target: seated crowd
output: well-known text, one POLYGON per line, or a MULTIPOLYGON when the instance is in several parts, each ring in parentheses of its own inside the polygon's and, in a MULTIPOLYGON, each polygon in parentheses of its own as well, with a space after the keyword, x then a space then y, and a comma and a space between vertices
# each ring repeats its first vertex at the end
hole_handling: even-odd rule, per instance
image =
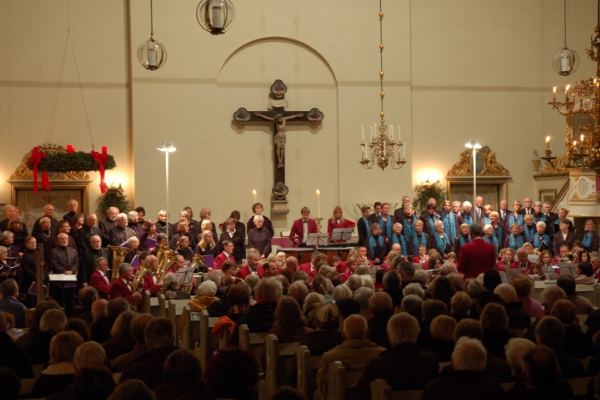
MULTIPOLYGON (((579 275, 592 280, 600 265, 597 235, 589 228, 578 243, 565 214, 553 220, 543 205, 526 200, 523 211, 517 201, 513 210, 492 211, 479 196, 475 210, 470 204, 445 201, 440 212, 431 200, 422 217, 416 218, 405 196, 402 207, 390 214, 389 204, 375 204, 374 215, 367 206, 357 224, 360 245, 343 260, 315 251, 305 265, 282 253, 271 254, 272 222, 262 215, 262 205, 254 204, 255 216, 244 226, 236 210, 224 224, 218 237, 208 209, 201 210, 201 224, 192 219, 192 210, 187 206, 176 225, 167 222, 166 212, 160 211, 157 222, 143 221, 143 208, 125 215, 112 208, 99 224, 95 214, 79 214, 74 200, 69 202, 71 212, 58 222, 53 217, 53 207, 48 204, 30 236, 19 221, 18 209, 9 207, 0 260, 9 269, 0 275, 0 393, 19 393, 20 380, 34 377, 34 366, 44 366, 28 397, 33 398, 121 399, 132 397, 155 399, 255 398, 261 367, 254 356, 237 348, 240 325, 248 325, 250 332, 273 332, 281 342, 299 342, 321 358, 314 399, 327 399, 330 362, 341 361, 348 371, 363 371, 356 388, 361 399, 371 398, 371 381, 384 378, 394 390, 423 390, 423 399, 477 399, 483 391, 493 399, 572 398, 568 379, 600 374, 600 312, 575 290, 578 279, 560 274, 555 285, 544 288, 541 303, 532 298, 532 283, 528 275, 567 256, 579 262, 579 275), (211 317, 227 318, 233 327, 229 348, 216 352, 202 373, 198 359, 188 350, 177 348, 171 320, 140 313, 142 288, 155 296, 163 291, 170 298, 188 298, 192 311, 206 310, 211 317), (38 302, 28 322, 24 311, 36 303, 35 293, 29 290, 36 278, 36 247, 43 242, 48 274, 76 275, 77 284, 50 284, 51 300, 38 302), (478 239, 493 247, 491 264, 473 273, 460 248, 478 239), (214 266, 203 268, 203 278, 180 287, 173 273, 199 256, 213 255, 214 266), (118 268, 118 279, 110 279, 113 253, 106 247, 127 245, 130 250, 118 268), (143 269, 132 264, 149 267, 138 290, 133 290, 134 275, 143 269), (508 283, 502 283, 500 272, 516 268, 522 270, 508 283), (169 269, 159 274, 167 247, 174 250, 169 269), (529 263, 527 245, 541 251, 538 264, 529 263), (589 314, 586 334, 581 329, 577 317, 589 314), (507 393, 499 384, 515 382, 507 393), (122 373, 116 385, 112 373, 122 373)), ((316 229, 305 206, 289 237, 296 246, 306 246, 307 234, 316 229)), ((337 206, 328 224, 328 230, 352 226, 337 206)), ((272 398, 305 398, 290 388, 281 388, 272 398)), ((600 396, 600 381, 595 387, 600 396)))

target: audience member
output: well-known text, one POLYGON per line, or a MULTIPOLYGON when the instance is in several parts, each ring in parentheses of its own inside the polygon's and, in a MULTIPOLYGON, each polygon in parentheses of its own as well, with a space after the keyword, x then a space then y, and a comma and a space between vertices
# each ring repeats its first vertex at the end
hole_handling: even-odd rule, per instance
POLYGON ((107 400, 155 400, 155 397, 153 393, 143 381, 139 379, 131 379, 118 385, 113 392, 108 398, 107 400))
POLYGON ((91 340, 91 332, 89 324, 85 321, 81 319, 75 318, 68 319, 62 331, 73 331, 79 334, 84 341, 87 342, 91 340))
POLYGON ((46 398, 65 389, 69 386, 73 384, 75 374, 74 363, 74 355, 77 348, 83 343, 83 339, 75 332, 59 332, 52 338, 49 351, 49 364, 47 368, 43 370, 41 375, 36 381, 30 394, 31 398, 46 398))
POLYGON ((429 292, 432 298, 444 302, 449 310, 450 309, 451 301, 452 296, 456 293, 456 289, 452 281, 448 277, 444 276, 440 276, 435 278, 429 287, 429 292))
POLYGON ((464 291, 459 291, 452 296, 450 303, 450 316, 459 322, 463 319, 468 318, 472 303, 470 296, 464 291))
POLYGON ((342 344, 343 340, 343 336, 340 330, 340 314, 338 308, 334 303, 328 302, 318 306, 314 312, 314 319, 316 322, 316 329, 303 337, 300 341, 300 345, 306 345, 310 351, 312 355, 321 355, 337 346, 342 344))
POLYGON ((524 355, 536 346, 532 341, 522 338, 511 338, 505 348, 506 358, 511 370, 515 383, 506 393, 506 399, 514 399, 518 394, 527 389, 527 385, 522 378, 522 369, 521 362, 524 355))
POLYGON ((509 319, 504 307, 498 303, 490 302, 483 309, 480 320, 484 331, 483 334, 483 344, 486 350, 493 356, 504 359, 506 358, 505 354, 504 347, 510 338, 516 336, 509 330, 508 325, 509 319))
POLYGON ((169 355, 164 364, 164 382, 153 389, 156 400, 171 400, 195 391, 201 391, 205 390, 204 385, 201 379, 202 373, 200 363, 197 357, 189 351, 185 350, 179 349, 169 355))
MULTIPOLYGON (((406 312, 415 317, 419 322, 422 318, 422 309, 423 299, 416 295, 408 295, 403 298, 400 308, 399 312, 406 312)), ((395 309, 398 310, 398 308, 395 309)))
POLYGON ((31 343, 21 346, 21 349, 26 353, 32 364, 45 364, 49 362, 50 358, 50 346, 52 338, 63 329, 67 321, 65 313, 60 309, 54 309, 52 308, 45 311, 41 318, 40 325, 41 332, 31 343))
POLYGON ((4 313, 0 311, 0 367, 5 367, 13 371, 21 379, 29 378, 33 377, 32 365, 27 355, 23 350, 19 349, 11 337, 6 333, 7 321, 4 313))
POLYGON ((580 359, 595 355, 594 345, 590 337, 583 333, 576 318, 575 307, 573 303, 567 300, 557 300, 551 310, 551 315, 557 318, 563 325, 565 333, 564 350, 567 355, 580 359))
MULTIPOLYGON (((229 399, 255 399, 254 390, 259 380, 259 365, 251 354, 235 347, 225 349, 219 350, 207 363, 203 376, 209 398, 214 399, 222 398, 229 399), (227 370, 227 374, 222 372, 227 370)), ((184 396, 180 400, 187 400, 198 399, 197 395, 192 397, 184 396)))
POLYGON ((21 382, 18 376, 10 369, 0 365, 0 395, 2 400, 17 400, 19 397, 19 393, 21 389, 21 382))
POLYGON ((449 362, 455 347, 454 338, 454 331, 457 324, 455 319, 447 315, 440 315, 434 318, 430 326, 432 340, 423 351, 435 354, 439 362, 449 362))
POLYGON ((517 397, 520 400, 531 400, 535 399, 554 400, 564 400, 572 398, 572 391, 569 385, 559 387, 562 390, 557 390, 557 382, 559 379, 559 364, 556 356, 551 349, 544 346, 536 346, 527 352, 522 359, 522 378, 528 388, 517 397))
POLYGON ((326 399, 328 395, 329 375, 329 366, 332 361, 340 361, 345 367, 347 371, 359 371, 364 370, 366 365, 369 360, 383 352, 385 348, 369 341, 369 331, 367 322, 365 318, 359 315, 352 315, 345 319, 343 326, 343 335, 345 340, 342 344, 323 354, 317 375, 317 384, 318 388, 314 396, 315 400, 326 399))
POLYGON ((536 344, 545 346, 554 352, 560 368, 560 378, 567 379, 579 378, 585 376, 586 372, 584 367, 580 360, 566 354, 564 350, 565 331, 563 325, 556 317, 546 316, 540 320, 535 329, 536 339, 536 344))
POLYGON ((98 291, 93 287, 88 285, 84 287, 78 292, 78 296, 79 302, 82 306, 81 310, 77 311, 71 318, 76 318, 81 319, 85 321, 90 325, 94 320, 92 313, 92 306, 94 302, 98 299, 98 291))
MULTIPOLYGON (((73 385, 73 391, 75 400, 106 400, 112 394, 116 387, 113 376, 107 367, 85 367, 77 370, 73 385)), ((128 398, 132 400, 134 399, 138 400, 140 398, 130 397, 128 398)), ((60 399, 66 399, 64 396, 60 399)))
POLYGON ((130 323, 130 333, 136 344, 130 352, 119 356, 113 361, 113 372, 122 372, 128 368, 130 364, 134 362, 140 356, 148 352, 148 348, 145 339, 145 330, 150 321, 155 318, 150 314, 145 313, 136 316, 130 323))
POLYGON ((299 342, 304 336, 313 331, 310 327, 309 329, 307 319, 303 316, 298 304, 292 297, 284 296, 279 301, 275 310, 275 321, 272 328, 268 332, 274 334, 278 337, 280 343, 293 342, 299 342))
POLYGON ((99 343, 104 343, 110 340, 110 333, 114 324, 114 323, 119 315, 124 312, 130 310, 130 304, 122 297, 117 297, 119 298, 111 299, 106 305, 105 316, 101 316, 91 324, 92 338, 95 341, 99 343))
POLYGON ((273 326, 275 318, 275 311, 278 302, 282 295, 282 291, 280 283, 271 278, 260 280, 255 289, 256 304, 248 309, 244 314, 239 317, 231 337, 230 343, 239 343, 239 325, 247 324, 250 332, 268 332, 273 326))
POLYGON ((119 382, 121 383, 131 379, 140 379, 151 389, 159 385, 164 382, 163 371, 163 365, 168 356, 179 347, 173 346, 173 326, 170 320, 162 317, 158 317, 150 321, 145 330, 145 339, 148 351, 137 358, 123 373, 119 382))
POLYGON ((374 293, 369 302, 369 310, 372 316, 368 321, 369 335, 369 339, 374 343, 386 348, 391 348, 387 334, 387 324, 390 318, 393 314, 394 309, 392 299, 388 293, 384 292, 377 292, 379 293, 374 293))
POLYGON ((440 315, 448 315, 448 309, 444 302, 437 300, 433 299, 429 299, 422 303, 422 318, 419 323, 420 327, 419 337, 418 342, 421 347, 426 347, 430 343, 432 339, 430 331, 430 325, 434 318, 440 315))
POLYGON ((487 356, 486 351, 482 344, 479 340, 463 337, 458 340, 454 351, 452 354, 452 362, 454 370, 451 376, 434 380, 427 385, 424 390, 422 399, 427 400, 443 400, 447 399, 478 400, 484 395, 486 399, 490 400, 495 399, 500 400, 504 399, 504 391, 498 383, 486 377, 484 372, 487 356))
POLYGON ((288 295, 296 300, 301 309, 302 308, 306 297, 308 294, 308 288, 304 280, 296 280, 289 286, 288 291, 288 295))
POLYGON ((388 322, 387 330, 392 347, 369 361, 366 366, 365 371, 357 384, 360 399, 367 399, 371 398, 370 382, 376 379, 385 379, 393 391, 406 390, 422 390, 427 383, 438 376, 439 363, 435 355, 420 351, 417 342, 419 334, 419 323, 412 315, 402 312, 392 316, 388 322))
POLYGON ((106 342, 102 344, 108 359, 112 360, 121 355, 126 354, 132 351, 136 343, 131 334, 131 328, 130 330, 131 321, 138 315, 132 311, 125 311, 118 316, 111 330, 111 338, 106 342))
POLYGON ((369 308, 369 303, 374 293, 373 289, 366 287, 361 287, 356 291, 354 295, 354 299, 360 304, 361 308, 359 314, 365 317, 368 321, 373 315, 369 308))
POLYGON ((576 293, 576 286, 575 279, 570 275, 565 274, 561 274, 557 280, 556 285, 564 290, 568 300, 574 304, 576 308, 576 314, 589 314, 593 309, 593 305, 587 298, 576 293))
POLYGON ((15 317, 16 327, 20 329, 25 328, 25 314, 26 306, 18 301, 19 295, 19 287, 17 283, 14 279, 6 279, 0 286, 0 292, 2 295, 2 299, 0 299, 0 311, 10 313, 15 317))
POLYGON ((517 294, 517 300, 521 301, 522 307, 527 313, 530 318, 536 318, 543 315, 543 307, 539 301, 531 297, 532 285, 531 279, 526 275, 522 274, 518 274, 513 276, 511 284, 514 287, 517 294))

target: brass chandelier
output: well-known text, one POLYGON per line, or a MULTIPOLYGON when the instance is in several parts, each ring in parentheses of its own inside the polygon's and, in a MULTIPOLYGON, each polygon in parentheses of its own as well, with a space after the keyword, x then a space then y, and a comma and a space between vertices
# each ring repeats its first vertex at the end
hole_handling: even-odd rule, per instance
POLYGON ((571 132, 567 130, 565 140, 566 151, 564 156, 556 157, 552 155, 549 138, 546 138, 546 156, 541 158, 555 170, 564 170, 568 168, 586 168, 595 170, 597 180, 600 175, 600 18, 594 34, 591 38, 591 48, 586 50, 588 57, 597 63, 596 76, 576 82, 572 90, 569 84, 565 90, 565 98, 563 102, 558 101, 556 97, 556 88, 554 88, 553 101, 548 103, 563 116, 570 117, 576 115, 587 115, 590 123, 580 128, 578 132, 571 132), (592 120, 596 123, 593 129, 591 125, 592 120))
POLYGON ((364 126, 362 130, 361 155, 361 163, 365 169, 371 169, 375 165, 381 168, 382 172, 390 163, 393 169, 400 169, 406 163, 404 155, 400 156, 400 148, 405 145, 401 140, 401 133, 398 125, 398 141, 395 140, 393 129, 393 125, 389 127, 389 131, 384 119, 384 100, 385 96, 384 87, 383 54, 384 47, 383 40, 383 20, 384 14, 382 10, 382 2, 379 0, 380 10, 379 15, 380 27, 380 70, 379 74, 380 80, 380 97, 381 101, 380 120, 379 126, 371 127, 371 137, 368 143, 365 142, 364 131, 364 126))

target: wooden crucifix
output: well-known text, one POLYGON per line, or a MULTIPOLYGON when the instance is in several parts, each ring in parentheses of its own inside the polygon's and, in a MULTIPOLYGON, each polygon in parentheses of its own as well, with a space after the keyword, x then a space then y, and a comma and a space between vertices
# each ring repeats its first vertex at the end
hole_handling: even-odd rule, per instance
POLYGON ((278 79, 271 85, 269 101, 272 110, 264 111, 249 111, 245 108, 240 108, 233 114, 233 118, 238 124, 243 125, 250 121, 266 121, 273 122, 274 130, 274 186, 272 190, 275 200, 286 201, 286 195, 290 192, 285 182, 285 165, 287 161, 285 157, 286 133, 285 131, 288 122, 302 122, 307 121, 314 125, 320 124, 325 115, 317 108, 313 108, 309 111, 286 111, 287 101, 284 97, 287 90, 287 88, 283 81, 278 79))

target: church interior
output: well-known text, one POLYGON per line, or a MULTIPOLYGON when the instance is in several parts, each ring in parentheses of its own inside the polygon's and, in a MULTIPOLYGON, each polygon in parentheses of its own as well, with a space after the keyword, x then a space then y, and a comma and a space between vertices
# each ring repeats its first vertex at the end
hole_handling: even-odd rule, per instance
MULTIPOLYGON (((329 218, 334 207, 340 204, 346 217, 355 220, 361 216, 357 206, 383 200, 397 205, 402 195, 412 195, 416 185, 439 180, 447 188, 447 174, 466 149, 464 144, 473 138, 489 148, 509 174, 499 180, 481 181, 481 191, 489 190, 489 202, 497 206, 499 200, 554 199, 568 180, 568 173, 547 175, 533 169, 534 151, 543 156, 546 136, 550 136, 554 156, 564 154, 565 118, 550 106, 554 86, 562 102, 564 87, 594 76, 594 64, 585 54, 597 23, 595 1, 566 2, 566 31, 569 47, 580 55, 579 69, 567 76, 558 75, 552 68, 553 55, 563 47, 565 10, 560 0, 516 1, 383 1, 382 35, 386 126, 394 125, 396 139, 401 136, 406 163, 399 169, 361 166, 361 127, 367 133, 380 123, 380 39, 379 2, 252 0, 235 3, 235 21, 224 35, 211 35, 200 27, 196 15, 197 1, 153 1, 153 37, 164 45, 169 58, 161 68, 152 71, 141 67, 136 50, 151 36, 150 1, 0 1, 0 15, 4 28, 0 30, 4 51, 0 61, 0 130, 3 144, 0 148, 0 204, 11 204, 20 192, 30 203, 24 213, 29 225, 40 215, 44 200, 32 201, 31 184, 14 178, 14 172, 33 147, 51 144, 86 152, 106 146, 118 166, 105 172, 107 185, 121 185, 132 207, 144 206, 151 218, 168 204, 170 215, 176 215, 185 206, 211 209, 213 220, 224 221, 233 209, 240 211, 243 222, 252 215, 253 191, 278 231, 288 231, 304 205, 312 209, 312 217, 329 218), (286 83, 287 110, 321 110, 325 117, 318 125, 289 121, 287 128, 285 183, 289 189, 285 213, 271 214, 274 162, 273 125, 252 121, 242 127, 231 117, 238 108, 269 111, 269 87, 278 79, 286 83), (178 150, 170 155, 167 201, 165 157, 156 147, 170 141, 178 150), (320 215, 316 215, 318 189, 320 193, 320 215)), ((90 171, 85 193, 85 211, 94 212, 100 194, 100 174, 90 171)), ((466 191, 455 196, 472 198, 471 176, 462 177, 466 191)))

